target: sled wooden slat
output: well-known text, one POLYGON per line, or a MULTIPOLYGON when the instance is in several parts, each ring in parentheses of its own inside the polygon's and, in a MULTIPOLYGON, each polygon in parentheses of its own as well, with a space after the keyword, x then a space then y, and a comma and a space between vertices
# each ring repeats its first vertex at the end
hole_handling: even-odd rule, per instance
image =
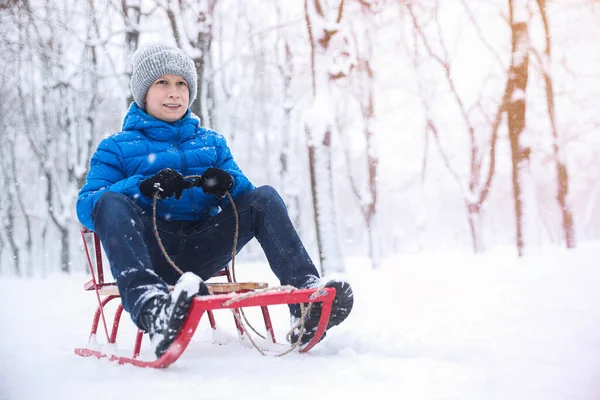
MULTIPOLYGON (((207 283, 208 289, 210 294, 220 294, 250 291, 260 289, 264 289, 268 287, 268 284, 263 282, 238 282, 236 283, 207 283)), ((101 296, 119 296, 119 292, 118 287, 114 284, 103 284, 98 286, 98 291, 101 296)), ((92 281, 92 284, 85 284, 85 290, 94 290, 94 286, 92 281)), ((172 290, 172 287, 168 288, 172 290)))
POLYGON ((235 283, 207 283, 208 288, 210 294, 215 294, 230 293, 235 292, 248 291, 267 288, 269 284, 262 282, 237 282, 235 283))

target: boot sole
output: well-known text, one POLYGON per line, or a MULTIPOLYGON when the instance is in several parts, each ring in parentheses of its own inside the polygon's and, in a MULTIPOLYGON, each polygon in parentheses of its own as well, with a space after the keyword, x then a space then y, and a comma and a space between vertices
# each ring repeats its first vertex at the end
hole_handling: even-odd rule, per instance
MULTIPOLYGON (((332 303, 331 311, 326 330, 320 340, 324 339, 328 330, 342 323, 349 315, 353 307, 353 293, 349 283, 341 281, 331 281, 324 286, 327 288, 332 288, 336 289, 336 295, 332 303)), ((310 311, 310 317, 305 325, 306 331, 301 340, 301 345, 305 345, 309 343, 317 329, 321 315, 322 307, 322 302, 314 302, 310 311)), ((291 342, 295 343, 297 339, 297 335, 291 335, 291 342)))
MULTIPOLYGON (((331 313, 327 327, 327 330, 342 323, 349 315, 353 307, 353 293, 351 287, 347 282, 339 281, 335 281, 325 285, 325 287, 336 289, 336 295, 332 303, 331 313)), ((319 318, 320 316, 321 307, 319 307, 319 318)))
POLYGON ((188 293, 186 291, 182 291, 179 295, 175 302, 174 308, 167 323, 167 327, 163 333, 163 338, 157 345, 155 351, 157 358, 159 358, 164 354, 180 332, 183 326, 192 302, 193 297, 188 297, 188 293))

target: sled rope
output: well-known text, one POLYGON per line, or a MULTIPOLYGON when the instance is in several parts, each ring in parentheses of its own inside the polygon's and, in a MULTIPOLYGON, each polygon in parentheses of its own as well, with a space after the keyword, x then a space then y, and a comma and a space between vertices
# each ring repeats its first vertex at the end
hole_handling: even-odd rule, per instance
MULTIPOLYGON (((297 329, 299 330, 299 335, 296 341, 290 348, 273 356, 280 357, 290 353, 299 346, 306 331, 305 326, 305 320, 314 302, 309 302, 308 305, 300 302, 301 315, 286 335, 286 341, 291 342, 291 334, 297 329)), ((243 309, 239 309, 239 313, 232 309, 232 312, 236 320, 244 329, 248 338, 253 346, 261 355, 266 356, 268 355, 255 341, 249 332, 248 328, 263 339, 267 338, 257 331, 248 320, 243 309), (243 317, 242 319, 239 314, 243 317)), ((163 244, 158 231, 156 214, 158 195, 157 191, 153 197, 153 228, 154 234, 160 249, 169 264, 182 276, 184 272, 178 267, 168 254, 163 244)), ((231 194, 227 190, 226 194, 234 211, 235 221, 235 227, 233 244, 232 249, 231 273, 233 283, 237 283, 235 272, 235 259, 239 234, 239 216, 231 194)), ((296 290, 294 286, 287 285, 283 286, 278 286, 265 289, 252 291, 235 297, 223 303, 224 306, 228 306, 243 299, 249 298, 265 292, 289 291, 296 290)), ((316 298, 324 290, 324 285, 317 287, 311 298, 316 298)), ((196 175, 190 175, 183 178, 188 179, 200 178, 196 175)))
MULTIPOLYGON (((306 307, 303 303, 300 304, 301 312, 301 316, 292 327, 286 336, 286 341, 291 342, 291 335, 296 329, 300 329, 300 333, 298 338, 289 349, 274 356, 279 357, 289 353, 299 346, 305 333, 305 320, 313 304, 311 301, 306 307)), ((250 322, 242 307, 239 311, 243 318, 243 322, 238 313, 232 310, 235 319, 244 329, 248 338, 253 346, 261 355, 266 356, 266 352, 256 344, 248 329, 249 328, 262 339, 266 339, 266 337, 256 330, 250 322)), ((226 192, 233 209, 236 223, 235 228, 232 252, 231 272, 233 282, 237 282, 235 271, 235 260, 239 231, 239 215, 231 194, 226 192)), ((278 286, 265 289, 252 291, 235 297, 223 303, 225 307, 243 299, 253 297, 261 293, 281 291, 289 291, 297 289, 289 285, 278 286)), ((325 285, 318 288, 312 296, 321 293, 325 285)))
MULTIPOLYGON (((234 237, 232 249, 231 276, 233 282, 237 283, 235 271, 235 258, 236 254, 239 235, 239 215, 237 211, 237 208, 229 191, 227 191, 226 194, 234 211, 235 223, 234 237)), ((240 325, 244 328, 247 333, 248 327, 259 336, 264 339, 267 337, 259 333, 249 321, 243 309, 239 309, 239 313, 240 312, 246 324, 245 325, 240 321, 238 313, 233 309, 232 312, 234 316, 240 325)))
MULTIPOLYGON (((155 193, 153 197, 153 230, 159 246, 168 263, 181 275, 183 275, 183 271, 178 267, 168 254, 160 238, 157 226, 156 217, 156 206, 158 197, 158 193, 155 193)), ((233 282, 237 283, 235 272, 235 258, 239 234, 239 216, 233 199, 229 192, 226 192, 227 195, 233 208, 235 218, 236 226, 234 234, 234 240, 232 250, 232 262, 231 273, 233 282)), ((267 338, 256 330, 248 320, 243 309, 239 310, 243 317, 246 325, 239 322, 239 317, 236 312, 232 309, 234 316, 240 325, 247 329, 248 327, 263 339, 267 338)), ((198 175, 185 176, 186 179, 191 179, 199 177, 198 175)))
POLYGON ((161 251, 170 265, 181 275, 183 275, 183 271, 178 267, 170 257, 167 252, 160 238, 158 231, 156 219, 156 206, 158 197, 158 193, 155 193, 153 197, 153 226, 154 234, 156 238, 161 251))
MULTIPOLYGON (((180 275, 183 275, 183 271, 178 267, 170 257, 165 249, 159 234, 157 226, 156 210, 157 208, 158 192, 155 192, 153 199, 153 230, 160 249, 168 262, 180 275)), ((233 282, 237 282, 235 275, 235 267, 234 269, 236 251, 239 233, 239 217, 233 200, 229 192, 227 190, 226 194, 228 197, 233 208, 235 217, 236 227, 234 234, 234 240, 232 252, 232 278, 233 282)), ((188 179, 200 178, 200 175, 190 175, 183 178, 188 179)))
MULTIPOLYGON (((299 334, 298 338, 288 350, 273 355, 276 357, 280 357, 288 354, 299 346, 306 331, 305 328, 305 320, 314 302, 309 302, 308 305, 303 305, 305 304, 300 302, 301 316, 295 323, 287 334, 286 336, 286 340, 291 343, 291 334, 297 329, 299 330, 299 334)), ((296 289, 295 287, 288 285, 283 286, 276 286, 265 289, 252 291, 233 298, 223 303, 224 306, 228 306, 243 299, 250 298, 259 294, 269 292, 285 291, 289 292, 296 289)), ((247 336, 254 348, 263 356, 267 356, 268 354, 256 344, 252 337, 246 329, 247 336)), ((310 298, 313 299, 322 293, 324 286, 321 286, 314 291, 310 298)), ((235 312, 234 315, 235 319, 241 324, 239 317, 235 312)))

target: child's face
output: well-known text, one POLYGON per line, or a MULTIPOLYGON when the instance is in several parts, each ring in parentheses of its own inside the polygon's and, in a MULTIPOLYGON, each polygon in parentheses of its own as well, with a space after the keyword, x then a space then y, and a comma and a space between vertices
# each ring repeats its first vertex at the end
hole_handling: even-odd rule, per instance
POLYGON ((145 100, 147 113, 156 118, 168 122, 173 122, 178 120, 186 113, 189 103, 189 90, 187 82, 181 76, 172 74, 168 74, 160 77, 153 82, 148 91, 145 100))

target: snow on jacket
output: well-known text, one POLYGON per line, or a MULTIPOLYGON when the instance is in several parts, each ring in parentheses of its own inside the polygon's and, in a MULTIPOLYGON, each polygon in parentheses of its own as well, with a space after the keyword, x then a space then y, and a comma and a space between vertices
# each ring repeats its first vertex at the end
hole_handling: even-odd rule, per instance
MULTIPOLYGON (((86 180, 79 193, 77 204, 77 214, 81 223, 89 229, 94 230, 91 214, 95 204, 102 194, 107 191, 120 192, 131 198, 141 207, 146 210, 152 210, 152 200, 140 194, 139 185, 141 181, 152 176, 162 169, 167 167, 175 169, 184 175, 201 175, 208 167, 216 167, 225 170, 233 177, 234 185, 230 192, 233 198, 241 194, 251 191, 254 187, 235 162, 224 137, 216 132, 199 126, 199 121, 188 111, 182 119, 172 123, 159 120, 145 113, 133 102, 124 120, 122 131, 102 140, 92 158, 86 180)), ((213 195, 205 195, 200 187, 184 190, 181 199, 177 200, 173 197, 157 201, 157 217, 172 220, 189 220, 202 221, 215 214, 229 202, 227 198, 220 200, 213 195)))

